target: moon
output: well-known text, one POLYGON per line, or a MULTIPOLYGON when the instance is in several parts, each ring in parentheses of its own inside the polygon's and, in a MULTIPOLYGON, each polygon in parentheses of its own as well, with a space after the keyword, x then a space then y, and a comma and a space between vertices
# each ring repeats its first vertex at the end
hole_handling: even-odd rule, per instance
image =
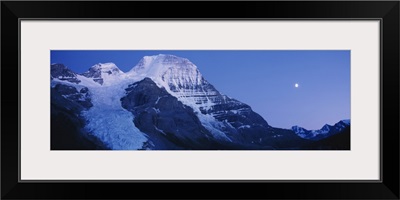
POLYGON ((294 88, 297 88, 299 87, 299 84, 297 83, 296 82, 294 86, 296 87, 294 88))

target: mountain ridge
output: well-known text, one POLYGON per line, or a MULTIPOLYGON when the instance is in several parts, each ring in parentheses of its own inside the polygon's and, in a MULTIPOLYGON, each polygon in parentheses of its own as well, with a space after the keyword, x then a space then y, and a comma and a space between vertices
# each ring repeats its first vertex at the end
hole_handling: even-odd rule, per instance
POLYGON ((350 126, 350 120, 348 119, 344 119, 346 120, 341 120, 333 125, 325 124, 321 129, 315 130, 310 130, 297 126, 292 126, 292 130, 299 136, 306 139, 315 140, 320 140, 329 137, 338 133, 342 131, 346 128, 350 126))

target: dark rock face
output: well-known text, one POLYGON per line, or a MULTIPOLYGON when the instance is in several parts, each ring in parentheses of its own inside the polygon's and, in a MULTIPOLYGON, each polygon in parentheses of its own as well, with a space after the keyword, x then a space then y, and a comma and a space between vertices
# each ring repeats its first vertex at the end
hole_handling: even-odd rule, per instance
POLYGON ((143 132, 149 135, 155 149, 211 149, 217 146, 212 136, 201 124, 201 123, 191 108, 184 105, 164 89, 159 88, 151 79, 146 78, 143 80, 131 85, 126 89, 127 95, 121 99, 122 106, 129 111, 133 113, 135 117, 134 122, 136 127, 137 127, 143 132))
POLYGON ((274 147, 274 149, 279 150, 290 150, 303 149, 303 146, 310 144, 311 142, 296 135, 292 130, 279 128, 271 128, 271 131, 269 135, 263 139, 262 145, 268 145, 274 147))
POLYGON ((57 78, 56 79, 68 81, 72 83, 80 83, 81 81, 77 79, 77 77, 75 73, 62 64, 52 64, 51 67, 51 79, 57 78))
POLYGON ((87 150, 106 149, 105 145, 95 137, 84 131, 84 128, 86 121, 80 114, 83 110, 87 110, 92 106, 89 98, 84 101, 79 100, 82 96, 88 94, 88 90, 83 88, 83 93, 78 93, 74 87, 59 84, 52 88, 51 89, 51 150, 87 150))
POLYGON ((90 96, 88 88, 85 87, 83 88, 78 92, 76 88, 75 87, 61 84, 57 84, 53 89, 52 87, 52 94, 53 96, 53 92, 57 92, 59 94, 63 97, 81 106, 85 109, 88 109, 93 106, 91 102, 90 96))
POLYGON ((221 122, 225 122, 226 126, 222 128, 222 131, 230 138, 239 143, 246 143, 250 142, 253 144, 262 144, 262 140, 269 136, 272 132, 272 128, 268 124, 263 118, 252 110, 251 107, 234 99, 232 99, 224 95, 219 94, 219 93, 212 98, 216 104, 207 110, 201 109, 203 114, 209 114, 213 116, 217 120, 221 122))
POLYGON ((102 77, 101 76, 101 71, 96 68, 93 67, 89 69, 90 70, 84 73, 82 73, 82 75, 88 78, 93 78, 94 81, 102 85, 103 83, 104 82, 102 77))
POLYGON ((302 149, 319 150, 350 150, 351 146, 350 133, 350 126, 346 126, 346 127, 342 129, 342 130, 335 134, 317 141, 311 141, 313 142, 303 146, 302 149))

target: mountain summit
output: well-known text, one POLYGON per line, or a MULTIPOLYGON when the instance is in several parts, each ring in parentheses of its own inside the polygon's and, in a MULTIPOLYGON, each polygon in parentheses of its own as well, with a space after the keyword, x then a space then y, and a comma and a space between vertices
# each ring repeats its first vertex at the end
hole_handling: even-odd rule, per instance
POLYGON ((150 78, 158 85, 172 92, 176 93, 181 91, 185 89, 192 88, 204 84, 205 80, 195 65, 187 59, 179 57, 172 55, 168 55, 160 54, 155 56, 146 56, 142 58, 136 66, 131 69, 127 74, 131 76, 142 77, 146 77, 150 78))
POLYGON ((114 77, 124 73, 113 63, 100 63, 91 67, 87 72, 81 74, 84 76, 88 78, 92 78, 93 80, 94 81, 102 85, 105 83, 111 84, 113 83, 108 82, 107 79, 112 79, 108 81, 110 81, 116 78, 114 77))
POLYGON ((139 62, 136 66, 133 67, 129 73, 134 73, 138 75, 142 75, 150 77, 159 77, 163 75, 167 70, 171 68, 186 69, 197 70, 197 67, 191 62, 188 59, 179 57, 174 55, 170 55, 160 54, 158 55, 148 56, 144 56, 139 62))

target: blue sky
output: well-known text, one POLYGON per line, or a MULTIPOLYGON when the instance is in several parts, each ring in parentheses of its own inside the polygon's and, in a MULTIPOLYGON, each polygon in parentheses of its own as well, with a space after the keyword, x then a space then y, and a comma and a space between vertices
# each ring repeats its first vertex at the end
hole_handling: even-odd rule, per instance
POLYGON ((254 111, 261 115, 272 127, 289 128, 294 125, 298 125, 308 129, 319 129, 325 124, 333 124, 343 119, 350 119, 350 51, 346 50, 341 51, 325 50, 308 51, 302 50, 262 50, 258 51, 216 50, 149 51, 127 50, 119 51, 113 50, 91 51, 77 51, 73 50, 63 51, 52 50, 51 55, 51 63, 61 63, 78 73, 84 72, 97 63, 113 62, 123 71, 128 71, 139 62, 144 55, 169 54, 187 58, 195 64, 206 79, 222 93, 250 105, 254 111), (293 85, 299 84, 298 89, 293 85))

